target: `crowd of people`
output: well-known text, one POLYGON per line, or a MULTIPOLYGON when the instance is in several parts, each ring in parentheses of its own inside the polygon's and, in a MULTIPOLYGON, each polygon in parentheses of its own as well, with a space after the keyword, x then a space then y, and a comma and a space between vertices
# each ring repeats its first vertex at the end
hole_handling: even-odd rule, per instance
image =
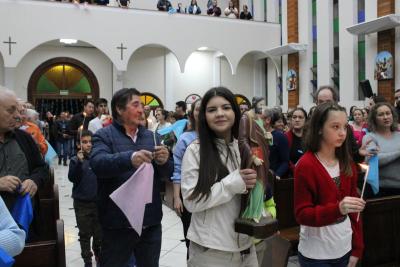
POLYGON ((69 166, 68 178, 73 184, 72 194, 81 248, 81 254, 86 266, 91 266, 93 255, 99 266, 158 266, 161 247, 162 198, 160 193, 163 181, 170 180, 173 184, 173 207, 182 221, 187 250, 187 266, 261 266, 266 245, 270 240, 257 240, 247 235, 235 232, 234 222, 242 211, 241 197, 248 194, 261 182, 264 191, 262 213, 275 218, 277 213, 270 181, 265 177, 270 170, 275 180, 294 177, 294 214, 301 227, 298 254, 300 266, 319 266, 322 262, 330 266, 355 266, 362 255, 364 245, 360 220, 356 217, 365 207, 365 198, 400 195, 400 179, 398 175, 400 164, 400 135, 398 125, 400 106, 400 89, 395 92, 396 108, 381 97, 374 96, 367 107, 352 107, 349 113, 338 104, 338 92, 330 86, 322 86, 315 94, 316 106, 307 111, 300 106, 284 114, 280 107, 267 107, 263 97, 253 97, 251 104, 238 106, 234 95, 229 89, 221 87, 212 88, 188 107, 184 101, 177 101, 174 113, 159 107, 154 109, 141 103, 139 90, 131 88, 121 89, 113 95, 110 108, 107 100, 102 98, 95 101, 88 99, 80 113, 71 116, 67 110, 56 116, 48 112, 42 122, 31 104, 17 98, 13 91, 0 87, 0 196, 0 229, 0 248, 13 257, 22 251, 26 235, 28 241, 35 241, 35 218, 28 234, 18 228, 10 214, 18 195, 30 194, 34 209, 39 209, 37 196, 47 176, 49 162, 45 163, 47 151, 53 146, 57 152, 59 165, 69 166), (151 164, 154 170, 151 204, 145 206, 142 234, 138 234, 132 227, 127 217, 109 196, 129 179, 143 164, 151 164), (379 160, 379 192, 375 193, 367 187, 364 198, 360 198, 359 164, 376 155, 379 160), (175 126, 184 122, 183 133, 177 133, 175 126))
MULTIPOLYGON (((169 0, 158 0, 156 6, 159 11, 165 11, 171 13, 175 13, 199 15, 202 14, 202 7, 200 7, 196 0, 191 0, 189 5, 184 6, 180 1, 175 8, 169 0)), ((228 6, 223 10, 223 14, 228 18, 247 20, 253 20, 253 16, 249 10, 248 5, 244 4, 240 13, 239 8, 234 5, 233 1, 229 1, 228 6)), ((209 16, 221 17, 222 11, 218 4, 217 0, 209 0, 204 8, 206 11, 205 13, 209 16)), ((72 2, 78 5, 81 4, 87 5, 92 4, 104 6, 109 5, 109 0, 55 0, 53 1, 66 2, 72 2)), ((131 8, 131 0, 116 0, 117 6, 123 8, 131 8)))

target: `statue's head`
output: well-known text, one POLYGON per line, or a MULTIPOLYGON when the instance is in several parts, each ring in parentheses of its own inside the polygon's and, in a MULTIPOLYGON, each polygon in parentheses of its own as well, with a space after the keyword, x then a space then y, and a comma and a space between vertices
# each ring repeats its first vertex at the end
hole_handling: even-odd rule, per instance
POLYGON ((255 96, 252 100, 252 108, 256 114, 261 114, 263 109, 266 105, 265 103, 265 99, 262 97, 255 96))

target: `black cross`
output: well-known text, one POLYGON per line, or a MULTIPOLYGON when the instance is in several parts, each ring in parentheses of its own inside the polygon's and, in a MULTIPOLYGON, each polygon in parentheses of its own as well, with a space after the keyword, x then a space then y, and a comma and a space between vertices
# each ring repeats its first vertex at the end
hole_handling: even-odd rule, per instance
POLYGON ((8 41, 6 41, 2 42, 9 45, 9 55, 13 54, 12 53, 12 49, 11 51, 12 45, 13 44, 17 44, 17 42, 13 42, 12 43, 11 38, 10 36, 8 41))
POLYGON ((121 60, 123 60, 123 50, 128 48, 126 47, 125 46, 124 48, 123 43, 120 44, 122 45, 116 48, 121 50, 121 60))

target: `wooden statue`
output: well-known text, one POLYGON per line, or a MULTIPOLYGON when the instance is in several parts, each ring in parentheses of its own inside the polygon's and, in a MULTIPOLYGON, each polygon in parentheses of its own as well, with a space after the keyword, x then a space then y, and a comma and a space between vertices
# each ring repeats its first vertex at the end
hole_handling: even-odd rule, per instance
POLYGON ((241 159, 241 169, 250 168, 257 170, 257 182, 254 188, 247 194, 242 195, 242 202, 240 216, 235 222, 235 231, 250 235, 260 239, 264 239, 277 232, 277 221, 273 219, 269 213, 265 211, 264 206, 265 196, 268 191, 270 196, 271 189, 269 186, 273 183, 268 182, 269 166, 269 136, 262 127, 257 122, 256 112, 261 113, 256 102, 253 109, 243 114, 240 123, 238 140, 241 159))

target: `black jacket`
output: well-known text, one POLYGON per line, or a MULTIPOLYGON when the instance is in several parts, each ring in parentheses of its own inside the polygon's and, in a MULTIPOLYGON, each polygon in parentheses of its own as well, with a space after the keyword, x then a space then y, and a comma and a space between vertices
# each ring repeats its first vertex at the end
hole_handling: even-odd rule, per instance
MULTIPOLYGON (((131 227, 126 217, 111 199, 109 195, 118 188, 131 177, 136 170, 132 165, 131 158, 133 152, 143 149, 150 151, 154 151, 154 133, 140 126, 137 135, 137 139, 135 143, 126 135, 124 127, 114 120, 112 125, 98 130, 93 137, 93 149, 91 153, 90 163, 93 170, 97 177, 98 194, 99 216, 100 222, 104 228, 114 229, 129 228, 131 227)), ((143 225, 148 226, 156 225, 161 223, 162 215, 162 207, 160 194, 161 180, 171 178, 173 171, 173 162, 171 158, 162 166, 153 163, 154 171, 152 202, 146 205, 145 210, 143 225)), ((156 143, 160 145, 160 140, 158 135, 156 135, 156 143)))
POLYGON ((97 178, 90 166, 90 163, 88 159, 84 159, 82 163, 75 155, 70 162, 68 175, 68 179, 73 183, 72 196, 73 199, 84 201, 91 201, 95 202, 97 199, 97 178))

